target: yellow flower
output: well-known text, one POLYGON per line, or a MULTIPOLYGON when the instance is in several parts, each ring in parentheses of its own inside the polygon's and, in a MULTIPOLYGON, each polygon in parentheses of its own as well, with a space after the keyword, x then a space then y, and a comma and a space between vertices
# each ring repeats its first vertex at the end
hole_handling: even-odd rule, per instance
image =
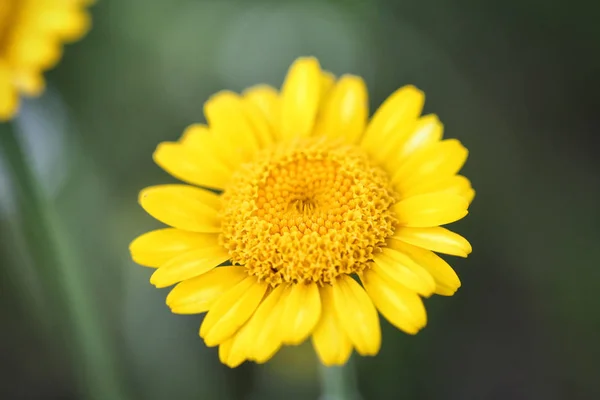
POLYGON ((37 96, 42 92, 45 86, 43 72, 56 64, 60 60, 63 42, 78 40, 90 27, 90 19, 85 7, 93 0, 0 0, 0 122, 11 119, 17 113, 20 95, 37 96))
POLYGON ((338 79, 323 70, 315 58, 300 58, 291 66, 280 93, 269 86, 254 86, 240 95, 225 91, 212 96, 203 106, 208 125, 191 125, 178 142, 160 143, 153 158, 166 171, 191 185, 175 184, 149 187, 140 193, 139 202, 150 215, 171 227, 146 233, 133 241, 130 248, 134 260, 142 265, 156 268, 150 282, 160 288, 176 284, 165 301, 175 314, 207 313, 199 331, 207 346, 219 346, 220 360, 233 368, 248 359, 261 363, 270 359, 282 345, 298 345, 311 336, 317 354, 325 365, 345 364, 354 348, 360 355, 375 355, 380 350, 381 336, 378 311, 396 327, 413 335, 426 325, 426 312, 421 298, 435 294, 452 295, 461 284, 455 272, 436 252, 465 257, 472 251, 468 240, 440 226, 463 218, 475 194, 468 179, 457 174, 467 158, 467 151, 456 139, 442 140, 442 125, 435 115, 420 116, 425 95, 411 85, 394 92, 368 121, 368 97, 365 83, 358 76, 344 75, 338 79))

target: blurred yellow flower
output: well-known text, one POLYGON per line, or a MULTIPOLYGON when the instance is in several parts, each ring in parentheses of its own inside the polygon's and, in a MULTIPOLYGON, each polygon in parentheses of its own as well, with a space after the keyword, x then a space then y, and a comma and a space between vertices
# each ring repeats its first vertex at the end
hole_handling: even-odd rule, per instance
POLYGON ((175 184, 149 187, 140 193, 139 202, 149 214, 171 227, 150 232, 135 239, 130 247, 133 260, 142 265, 156 268, 150 282, 160 288, 176 284, 165 301, 175 314, 207 313, 199 331, 207 346, 219 346, 220 361, 234 368, 247 359, 261 363, 270 359, 282 345, 297 345, 310 337, 321 361, 326 365, 345 364, 354 348, 360 355, 375 355, 380 350, 381 336, 378 311, 396 327, 413 335, 426 325, 426 312, 421 298, 434 294, 451 295, 461 286, 456 273, 436 252, 465 257, 472 251, 468 240, 440 226, 463 218, 475 194, 468 179, 457 174, 467 158, 467 150, 455 139, 442 140, 442 125, 435 115, 421 115, 425 95, 413 86, 402 87, 390 96, 369 121, 367 88, 360 76, 344 75, 338 79, 323 70, 315 58, 300 58, 291 66, 280 92, 268 86, 254 86, 240 95, 224 90, 205 102, 204 112, 209 125, 191 125, 178 142, 160 143, 153 158, 166 171, 191 185, 175 184), (205 189, 219 189, 220 195, 205 189))
POLYGON ((86 33, 90 25, 90 18, 86 8, 93 0, 0 0, 0 122, 11 119, 17 113, 20 95, 37 96, 44 90, 43 72, 56 64, 61 56, 63 43, 76 40, 86 33))

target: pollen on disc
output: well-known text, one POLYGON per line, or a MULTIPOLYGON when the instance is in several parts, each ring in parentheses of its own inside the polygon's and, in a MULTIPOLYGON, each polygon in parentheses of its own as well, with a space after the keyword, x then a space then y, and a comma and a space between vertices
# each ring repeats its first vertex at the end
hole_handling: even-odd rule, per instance
POLYGON ((223 195, 222 229, 221 242, 230 252, 232 263, 245 266, 249 273, 275 286, 284 282, 332 282, 338 275, 361 272, 385 243, 385 239, 393 234, 394 216, 390 208, 395 198, 388 177, 383 170, 371 164, 365 154, 359 148, 315 139, 303 139, 284 144, 263 153, 253 163, 245 165, 235 176, 223 195))

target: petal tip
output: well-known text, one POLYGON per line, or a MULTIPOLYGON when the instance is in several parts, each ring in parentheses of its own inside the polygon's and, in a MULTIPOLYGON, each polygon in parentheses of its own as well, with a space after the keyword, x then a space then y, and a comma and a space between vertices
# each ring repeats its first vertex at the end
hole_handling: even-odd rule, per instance
POLYGON ((208 333, 204 336, 206 337, 203 337, 205 345, 208 347, 215 347, 220 344, 220 341, 217 340, 209 334, 208 333))
POLYGON ((145 203, 148 198, 149 195, 151 190, 152 190, 152 187, 148 187, 141 190, 138 195, 138 202, 145 210, 145 203))
POLYGON ((226 360, 223 364, 232 369, 234 369, 238 367, 242 364, 243 364, 245 360, 226 360))
POLYGON ((316 64, 320 66, 320 64, 317 57, 312 55, 308 55, 304 56, 301 56, 297 58, 296 59, 292 64, 292 65, 303 64, 316 64))
POLYGON ((128 247, 129 252, 132 258, 135 262, 135 258, 134 254, 135 254, 137 249, 136 248, 139 242, 141 235, 131 241, 128 247))
POLYGON ((199 330, 198 333, 200 337, 200 338, 204 339, 209 330, 207 325, 206 322, 206 317, 205 315, 205 319, 201 325, 199 330))
POLYGON ((362 356, 375 356, 379 353, 380 347, 380 345, 376 346, 378 347, 364 348, 363 348, 359 350, 358 348, 356 349, 358 354, 362 356))
POLYGON ((171 284, 170 282, 166 282, 161 278, 164 278, 160 275, 164 275, 159 267, 151 276, 150 279, 150 283, 157 288, 164 288, 170 286, 171 284))
POLYGON ((425 96, 425 95, 424 91, 420 89, 416 86, 412 84, 404 85, 401 89, 401 91, 407 94, 424 100, 425 96))
POLYGON ((170 148, 172 148, 175 143, 171 142, 162 142, 158 144, 153 153, 152 156, 153 161, 160 166, 161 165, 160 160, 162 159, 162 155, 170 148))

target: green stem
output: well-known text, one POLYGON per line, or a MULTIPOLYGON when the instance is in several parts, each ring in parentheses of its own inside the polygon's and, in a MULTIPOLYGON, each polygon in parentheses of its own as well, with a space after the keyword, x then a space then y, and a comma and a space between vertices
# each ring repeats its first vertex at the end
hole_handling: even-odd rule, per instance
POLYGON ((51 310, 59 316, 57 335, 68 338, 62 342, 74 358, 77 373, 81 373, 82 390, 89 399, 108 400, 123 400, 127 398, 122 388, 112 346, 99 319, 99 313, 95 306, 82 273, 85 264, 78 261, 75 253, 69 245, 68 237, 52 203, 47 199, 31 169, 14 130, 9 126, 5 125, 8 129, 0 129, 0 149, 11 173, 27 243, 36 268, 36 272, 50 297, 51 310), (70 338, 74 343, 67 342, 70 338))
POLYGON ((319 400, 360 400, 361 398, 356 382, 356 375, 352 359, 350 359, 346 365, 337 367, 327 367, 319 363, 319 371, 321 378, 321 382, 322 392, 319 400))

